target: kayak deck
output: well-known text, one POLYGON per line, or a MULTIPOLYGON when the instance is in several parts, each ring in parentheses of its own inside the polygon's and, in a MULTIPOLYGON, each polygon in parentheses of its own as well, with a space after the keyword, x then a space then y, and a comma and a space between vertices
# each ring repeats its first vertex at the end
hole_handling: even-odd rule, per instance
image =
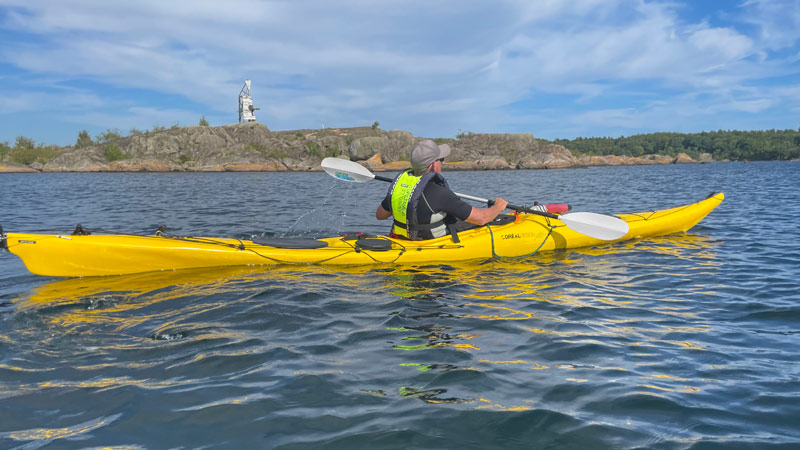
POLYGON ((614 241, 605 241, 580 234, 568 228, 559 220, 521 212, 506 223, 491 224, 458 233, 460 242, 456 242, 449 236, 423 241, 409 241, 380 236, 339 236, 314 239, 260 239, 246 240, 221 238, 174 236, 100 235, 67 235, 8 233, 3 244, 10 252, 20 257, 28 269, 37 275, 68 277, 130 274, 151 271, 230 266, 297 264, 359 265, 378 264, 418 264, 487 259, 495 257, 520 257, 544 251, 604 245, 613 242, 683 232, 693 227, 723 201, 725 195, 718 192, 699 202, 670 209, 616 215, 630 225, 628 234, 614 241))

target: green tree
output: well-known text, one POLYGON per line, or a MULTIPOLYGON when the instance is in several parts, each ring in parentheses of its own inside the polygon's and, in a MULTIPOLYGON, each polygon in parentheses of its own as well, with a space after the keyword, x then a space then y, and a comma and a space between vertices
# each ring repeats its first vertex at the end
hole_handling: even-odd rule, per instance
POLYGON ((14 147, 11 151, 9 156, 10 160, 18 164, 25 165, 29 165, 36 161, 36 156, 33 151, 34 150, 20 147, 14 147))
POLYGON ((81 130, 78 135, 75 146, 76 149, 81 148, 90 147, 88 146, 95 145, 87 130, 81 130))
POLYGON ((11 150, 10 145, 9 147, 8 142, 0 142, 0 161, 4 160, 6 156, 11 150))
POLYGON ((784 160, 800 158, 800 130, 774 130, 752 131, 718 130, 719 131, 686 134, 662 132, 615 138, 606 137, 576 138, 571 140, 557 139, 554 143, 564 146, 577 155, 631 155, 635 156, 657 154, 676 156, 679 153, 686 153, 695 159, 702 153, 710 153, 715 160, 784 160))
POLYGON ((378 128, 379 126, 380 125, 378 121, 375 121, 372 125, 372 129, 374 130, 378 128))
POLYGON ((15 147, 11 149, 8 155, 8 159, 19 164, 25 165, 29 165, 35 162, 41 163, 45 163, 62 154, 64 152, 55 146, 40 146, 35 148, 23 147, 15 147))
POLYGON ((35 148, 35 142, 33 139, 22 136, 17 136, 14 147, 20 149, 31 149, 35 148))
POLYGON ((466 132, 459 129, 459 131, 456 135, 456 139, 462 140, 470 137, 474 135, 474 133, 470 131, 466 131, 466 132))
POLYGON ((199 126, 209 126, 209 124, 205 117, 206 116, 202 116, 199 122, 199 126))
POLYGON ((108 129, 97 136, 96 142, 99 144, 106 144, 111 142, 115 142, 122 138, 121 132, 116 129, 108 129))
POLYGON ((118 161, 120 160, 129 159, 130 155, 122 151, 116 143, 112 142, 108 143, 104 146, 104 155, 106 159, 110 162, 118 161))

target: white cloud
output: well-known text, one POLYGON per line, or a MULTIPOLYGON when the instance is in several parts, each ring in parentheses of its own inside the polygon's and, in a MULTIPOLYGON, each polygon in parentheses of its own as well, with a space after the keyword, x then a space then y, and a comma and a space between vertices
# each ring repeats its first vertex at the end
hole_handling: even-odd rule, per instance
MULTIPOLYGON (((272 1, 236 0, 225 3, 195 0, 119 2, 100 0, 0 0, 2 27, 34 39, 9 41, 0 50, 0 60, 36 76, 89 80, 120 88, 134 88, 180 96, 209 110, 234 115, 236 96, 245 77, 253 80, 254 97, 264 122, 300 128, 321 122, 354 125, 375 121, 421 134, 454 134, 456 129, 525 127, 534 132, 551 117, 573 120, 556 106, 548 107, 553 114, 507 110, 507 105, 533 98, 542 93, 572 96, 571 104, 584 112, 575 116, 599 127, 648 127, 648 121, 670 115, 681 117, 694 109, 688 99, 705 107, 759 114, 785 102, 767 88, 757 88, 762 79, 791 74, 797 61, 779 60, 769 52, 797 44, 800 25, 799 1, 752 0, 730 7, 726 17, 738 17, 762 31, 749 36, 739 22, 711 23, 682 16, 687 8, 675 3, 638 0, 509 0, 483 3, 449 0, 438 2, 387 0, 378 7, 370 0, 327 1, 272 1), (619 105, 620 97, 629 97, 630 104, 619 105), (653 98, 663 101, 663 106, 654 107, 653 98), (610 102, 605 108, 594 102, 610 102)), ((130 103, 172 115, 198 115, 183 109, 157 106, 133 97, 130 103)), ((27 99, 6 93, 0 103, 8 108, 29 108, 27 99)), ((125 118, 140 120, 143 116, 132 111, 125 118)), ((88 120, 101 120, 101 116, 84 116, 88 120)))
POLYGON ((710 55, 725 61, 734 61, 752 54, 753 45, 752 41, 748 38, 729 28, 704 28, 696 31, 690 35, 687 42, 694 47, 706 57, 710 55))
POLYGON ((27 92, 0 93, 0 111, 6 114, 13 114, 27 112, 33 112, 54 109, 66 111, 84 110, 103 106, 103 101, 95 95, 91 94, 73 92, 69 93, 57 93, 38 91, 25 91, 27 92))
POLYGON ((661 79, 668 83, 691 85, 702 84, 708 72, 725 71, 727 67, 751 54, 753 45, 749 38, 729 28, 710 28, 704 25, 681 28, 674 14, 665 8, 648 7, 643 9, 637 20, 624 26, 604 23, 584 27, 579 30, 525 29, 503 47, 504 59, 497 65, 500 78, 504 77, 519 84, 531 79, 533 85, 564 92, 570 85, 583 86, 602 80, 661 79))
POLYGON ((731 110, 748 112, 751 113, 758 113, 763 111, 769 108, 775 104, 774 100, 768 99, 755 99, 753 100, 736 100, 732 101, 729 105, 731 110))
POLYGON ((741 5, 745 11, 741 19, 758 27, 760 31, 760 39, 766 48, 770 50, 777 50, 793 46, 800 40, 800 1, 796 0, 781 1, 777 0, 748 0, 741 5))
POLYGON ((609 109, 593 110, 578 114, 573 119, 573 123, 593 125, 601 125, 614 128, 634 128, 646 126, 648 119, 638 110, 631 108, 626 108, 622 109, 609 109))

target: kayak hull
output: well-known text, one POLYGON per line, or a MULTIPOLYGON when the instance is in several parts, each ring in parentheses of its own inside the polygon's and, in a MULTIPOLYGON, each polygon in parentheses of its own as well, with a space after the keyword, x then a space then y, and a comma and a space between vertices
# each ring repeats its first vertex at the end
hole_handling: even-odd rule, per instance
POLYGON ((354 265, 387 264, 420 264, 489 259, 495 257, 520 257, 544 251, 605 245, 614 242, 684 232, 693 227, 723 201, 725 194, 719 193, 698 202, 670 209, 616 215, 629 224, 628 234, 614 241, 605 241, 580 234, 568 228, 558 220, 537 215, 521 213, 510 223, 481 227, 459 233, 460 242, 454 242, 450 236, 424 241, 409 241, 376 236, 364 240, 338 236, 313 240, 317 248, 284 248, 246 240, 198 237, 116 235, 64 235, 7 233, 5 245, 10 252, 18 256, 32 273, 47 276, 70 277, 117 275, 156 271, 231 266, 299 264, 354 265))

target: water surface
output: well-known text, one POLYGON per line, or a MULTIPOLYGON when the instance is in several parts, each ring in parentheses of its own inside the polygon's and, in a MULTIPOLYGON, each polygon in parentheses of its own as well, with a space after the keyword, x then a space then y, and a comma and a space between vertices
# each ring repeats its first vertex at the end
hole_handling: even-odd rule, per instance
MULTIPOLYGON (((568 202, 575 210, 614 213, 666 208, 698 200, 715 191, 725 191, 727 200, 689 233, 602 247, 467 264, 396 267, 335 268, 306 266, 212 269, 79 279, 53 279, 31 275, 14 255, 0 252, 0 447, 5 448, 413 448, 800 448, 800 348, 800 276, 800 196, 796 190, 800 162, 591 168, 582 170, 463 172, 446 174, 454 190, 482 197, 502 196, 514 203, 568 202)), ((0 220, 6 231, 71 231, 75 226, 149 235, 163 224, 174 234, 247 237, 254 234, 310 236, 348 231, 384 232, 388 226, 372 216, 388 185, 382 183, 344 184, 319 173, 250 173, 170 174, 2 174, 0 180, 3 204, 0 220)))

